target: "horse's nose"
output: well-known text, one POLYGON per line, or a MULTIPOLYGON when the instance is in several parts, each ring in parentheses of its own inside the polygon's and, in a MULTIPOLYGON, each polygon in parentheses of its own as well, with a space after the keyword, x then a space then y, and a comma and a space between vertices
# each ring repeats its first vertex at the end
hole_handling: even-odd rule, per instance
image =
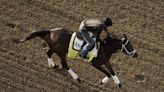
POLYGON ((134 58, 138 57, 138 53, 137 52, 133 55, 133 59, 134 58))

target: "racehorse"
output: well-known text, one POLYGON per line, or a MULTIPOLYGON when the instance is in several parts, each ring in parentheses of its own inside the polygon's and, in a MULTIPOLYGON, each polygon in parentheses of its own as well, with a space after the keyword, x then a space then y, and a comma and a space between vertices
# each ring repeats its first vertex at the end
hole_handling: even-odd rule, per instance
MULTIPOLYGON (((45 40, 47 42, 49 49, 48 51, 47 49, 48 63, 49 67, 54 67, 55 65, 52 59, 52 54, 55 53, 59 56, 61 60, 61 64, 69 73, 73 78, 79 81, 80 81, 80 79, 78 75, 67 65, 66 59, 68 51, 68 48, 71 36, 73 32, 72 32, 65 28, 56 28, 54 29, 42 29, 38 31, 33 32, 27 36, 21 39, 14 40, 14 42, 18 43, 22 43, 33 38, 38 37, 45 40)), ((107 83, 110 78, 112 77, 114 81, 114 83, 121 87, 121 85, 120 81, 117 76, 113 70, 109 61, 110 58, 112 54, 117 52, 118 50, 122 50, 122 52, 134 58, 135 57, 139 56, 138 55, 136 51, 133 47, 132 45, 125 34, 124 35, 121 39, 115 38, 117 37, 112 36, 108 33, 107 32, 108 36, 105 39, 100 41, 100 46, 98 56, 91 61, 91 64, 100 71, 104 73, 105 73, 106 76, 103 80, 102 78, 101 84, 103 84, 107 83), (105 67, 101 66, 104 65, 105 67)))

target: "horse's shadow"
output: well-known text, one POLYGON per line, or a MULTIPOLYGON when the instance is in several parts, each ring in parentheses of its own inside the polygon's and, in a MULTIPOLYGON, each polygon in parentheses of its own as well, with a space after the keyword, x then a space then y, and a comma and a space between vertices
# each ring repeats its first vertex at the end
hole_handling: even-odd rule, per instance
MULTIPOLYGON (((65 71, 65 69, 59 65, 55 65, 53 68, 49 68, 56 73, 57 73, 65 78, 64 79, 64 80, 72 84, 70 85, 72 86, 76 86, 74 87, 79 88, 77 89, 81 92, 87 92, 93 90, 92 87, 88 86, 87 86, 86 82, 87 81, 81 78, 79 80, 75 80, 71 78, 71 77, 67 71, 65 71)), ((95 92, 97 92, 96 89, 95 92)))
MULTIPOLYGON (((83 92, 90 91, 92 90, 92 92, 94 88, 95 90, 93 91, 98 92, 98 89, 103 91, 107 91, 108 88, 105 87, 108 87, 104 85, 106 84, 100 84, 102 83, 97 84, 91 83, 87 80, 80 78, 80 80, 79 81, 72 79, 71 78, 71 77, 67 71, 65 71, 65 69, 59 65, 55 65, 53 68, 49 68, 56 73, 57 73, 62 76, 66 78, 64 80, 70 83, 72 84, 70 85, 77 87, 81 92, 83 89, 83 92)), ((120 90, 123 92, 129 92, 123 87, 125 86, 121 87, 120 86, 120 90)))
POLYGON ((72 77, 68 75, 70 74, 60 65, 56 65, 52 68, 49 69, 51 69, 56 73, 60 74, 61 76, 65 76, 72 77))

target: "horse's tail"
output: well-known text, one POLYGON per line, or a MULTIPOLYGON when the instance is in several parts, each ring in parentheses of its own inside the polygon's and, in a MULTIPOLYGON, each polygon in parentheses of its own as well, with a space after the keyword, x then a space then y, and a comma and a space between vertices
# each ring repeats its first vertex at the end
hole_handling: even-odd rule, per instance
POLYGON ((21 43, 34 38, 36 37, 40 37, 40 38, 44 39, 46 35, 50 34, 50 30, 40 30, 42 31, 37 31, 33 32, 26 37, 22 39, 18 40, 19 39, 15 39, 14 42, 19 43, 21 43))

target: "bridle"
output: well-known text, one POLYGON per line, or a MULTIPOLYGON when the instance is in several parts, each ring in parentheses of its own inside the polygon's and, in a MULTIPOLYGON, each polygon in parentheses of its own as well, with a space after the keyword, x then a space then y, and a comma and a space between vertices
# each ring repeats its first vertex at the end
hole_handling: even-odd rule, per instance
MULTIPOLYGON (((129 41, 127 38, 127 37, 124 33, 124 37, 126 37, 121 39, 122 43, 122 51, 121 49, 122 53, 124 49, 126 53, 127 54, 131 57, 133 57, 135 55, 136 51, 134 48, 133 51, 129 51, 126 47, 128 45, 129 41), (126 38, 126 42, 124 44, 123 42, 126 38)), ((110 37, 110 35, 108 31, 107 32, 106 30, 108 37, 110 37)))
MULTIPOLYGON (((136 51, 135 49, 132 51, 128 51, 128 49, 126 47, 129 42, 128 38, 125 43, 122 43, 122 53, 124 49, 128 55, 132 57, 135 55, 136 51)), ((123 38, 122 41, 126 39, 124 38, 123 38)))

